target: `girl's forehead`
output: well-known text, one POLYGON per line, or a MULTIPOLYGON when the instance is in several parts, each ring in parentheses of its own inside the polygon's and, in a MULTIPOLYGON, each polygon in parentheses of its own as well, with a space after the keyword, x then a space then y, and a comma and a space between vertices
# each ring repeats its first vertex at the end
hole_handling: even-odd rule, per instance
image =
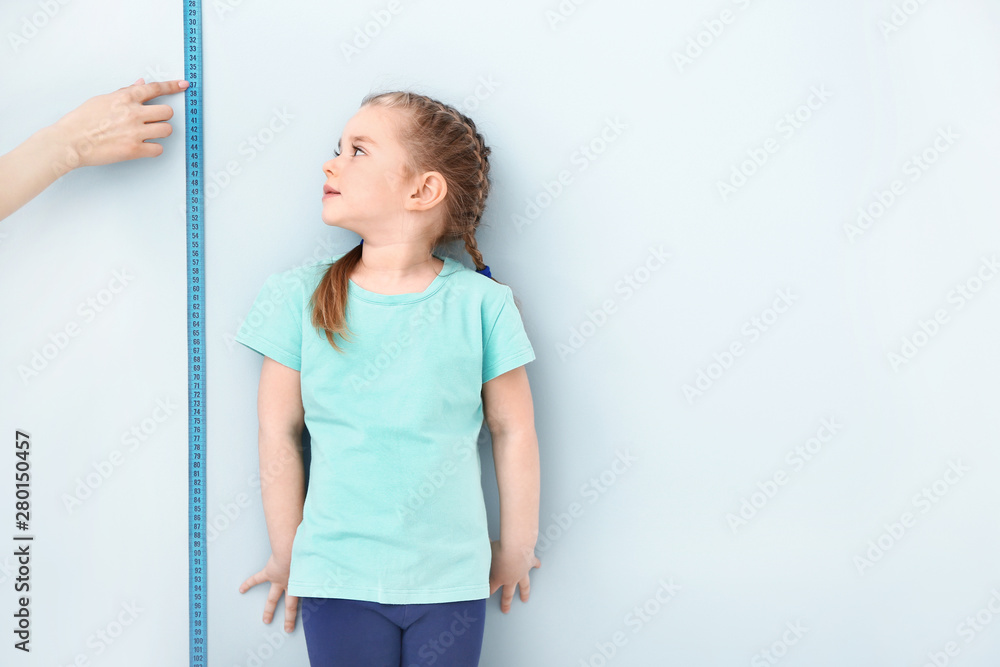
POLYGON ((366 105, 358 110, 348 122, 348 125, 370 125, 378 127, 383 127, 389 125, 393 119, 392 110, 372 105, 366 105))
POLYGON ((358 110, 354 116, 345 124, 343 135, 349 139, 356 137, 368 137, 381 146, 387 146, 394 142, 399 129, 400 118, 395 110, 372 105, 368 105, 358 110))
POLYGON ((358 116, 356 115, 344 124, 344 136, 349 138, 363 136, 371 137, 377 141, 383 133, 384 124, 380 118, 368 116, 358 116))

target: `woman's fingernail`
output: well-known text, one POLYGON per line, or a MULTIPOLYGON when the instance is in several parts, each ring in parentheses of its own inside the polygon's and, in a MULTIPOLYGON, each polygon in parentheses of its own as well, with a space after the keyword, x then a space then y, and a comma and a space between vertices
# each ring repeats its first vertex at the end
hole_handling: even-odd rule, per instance
POLYGON ((189 86, 189 82, 185 80, 181 80, 179 83, 179 87, 183 89, 187 88, 189 86))

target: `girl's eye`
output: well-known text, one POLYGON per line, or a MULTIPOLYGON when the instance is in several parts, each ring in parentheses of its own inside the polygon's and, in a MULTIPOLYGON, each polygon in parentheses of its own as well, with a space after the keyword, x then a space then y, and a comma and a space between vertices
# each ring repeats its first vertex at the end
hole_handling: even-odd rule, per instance
MULTIPOLYGON (((361 150, 363 154, 364 153, 363 149, 355 145, 356 146, 351 146, 353 147, 355 152, 361 150)), ((335 150, 334 153, 334 157, 339 157, 340 153, 340 151, 335 150)))

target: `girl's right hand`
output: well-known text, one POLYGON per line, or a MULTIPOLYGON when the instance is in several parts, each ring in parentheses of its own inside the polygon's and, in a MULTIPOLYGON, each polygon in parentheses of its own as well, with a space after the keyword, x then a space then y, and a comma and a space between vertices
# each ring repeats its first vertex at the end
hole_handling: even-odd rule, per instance
MULTIPOLYGON (((290 567, 290 563, 279 562, 272 553, 265 567, 259 572, 251 576, 242 583, 239 590, 242 594, 259 583, 271 581, 271 587, 266 601, 263 622, 269 625, 272 620, 277 603, 282 594, 287 589, 290 567)), ((299 598, 285 594, 285 619, 284 630, 289 633, 294 630, 299 598)))

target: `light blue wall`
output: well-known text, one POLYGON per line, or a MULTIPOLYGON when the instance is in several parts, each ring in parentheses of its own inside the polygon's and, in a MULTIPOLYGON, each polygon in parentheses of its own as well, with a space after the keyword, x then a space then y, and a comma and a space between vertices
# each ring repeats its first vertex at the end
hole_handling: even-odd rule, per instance
MULTIPOLYGON (((457 105, 476 120, 490 146, 494 189, 477 239, 494 276, 513 288, 538 358, 529 365, 542 467, 541 532, 530 600, 501 615, 497 593, 488 606, 482 665, 589 665, 925 665, 934 657, 964 667, 995 664, 1000 606, 997 382, 1000 284, 990 264, 997 259, 998 71, 1000 12, 992 2, 844 2, 828 5, 763 2, 505 2, 483 6, 455 1, 338 3, 204 2, 206 177, 208 396, 209 649, 212 667, 307 664, 301 623, 286 637, 281 610, 269 627, 261 622, 267 585, 239 595, 238 584, 265 564, 269 550, 258 485, 256 394, 261 359, 232 340, 266 275, 349 248, 358 238, 320 221, 321 168, 365 93, 406 87, 457 105), (344 50, 368 25, 373 37, 349 58, 344 50)), ((8 444, 16 427, 34 437, 35 651, 23 664, 68 665, 81 653, 98 665, 184 664, 187 659, 187 467, 183 98, 174 96, 174 130, 161 157, 75 171, 0 224, 2 429, 8 444), (16 370, 71 321, 82 329, 38 376, 24 383, 16 370), (62 498, 117 448, 125 460, 71 513, 62 498), (134 601, 143 611, 100 656, 87 640, 134 601), (91 322, 77 309, 124 269, 135 276, 91 322), (121 435, 151 419, 160 400, 177 407, 131 452, 121 435)), ((0 12, 0 150, 5 152, 88 97, 132 82, 182 78, 181 3, 67 3, 17 51, 8 42, 41 5, 17 0, 0 12)), ((483 476, 493 538, 498 534, 496 480, 485 438, 483 476)), ((14 609, 9 557, 0 559, 0 610, 14 609)), ((0 474, 2 498, 14 497, 8 469, 0 474)))

